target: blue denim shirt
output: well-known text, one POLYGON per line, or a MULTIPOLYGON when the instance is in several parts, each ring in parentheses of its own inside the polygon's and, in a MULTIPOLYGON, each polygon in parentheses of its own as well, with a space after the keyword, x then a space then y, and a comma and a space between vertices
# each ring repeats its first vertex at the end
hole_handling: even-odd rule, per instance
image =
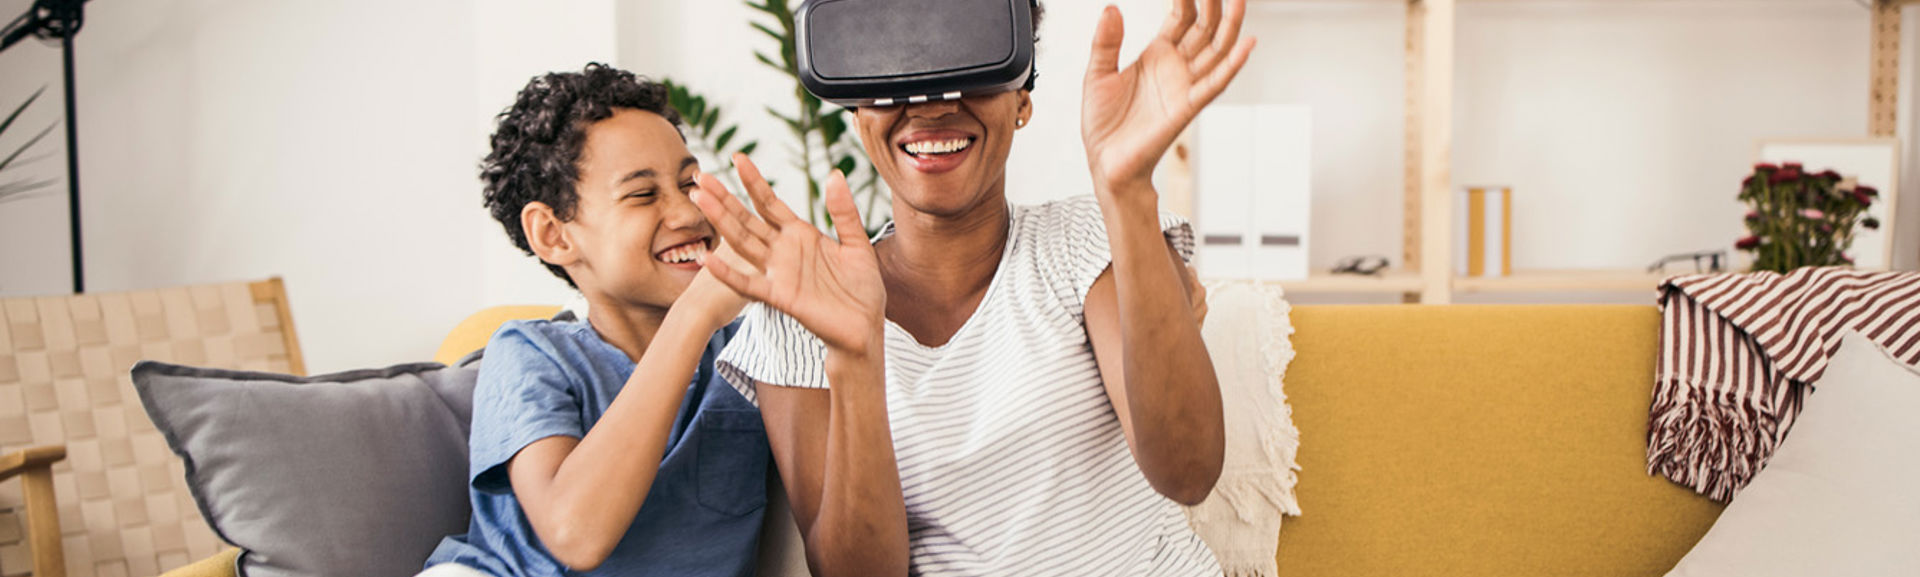
POLYGON ((573 572, 555 560, 540 542, 512 490, 506 464, 527 445, 550 436, 583 437, 604 414, 636 366, 623 352, 603 340, 587 322, 513 321, 494 334, 485 351, 475 392, 469 471, 472 517, 468 534, 445 538, 426 565, 457 562, 500 577, 568 575, 752 576, 772 459, 759 411, 715 373, 712 362, 738 328, 731 324, 712 336, 674 421, 659 471, 631 527, 605 562, 589 573, 573 572))

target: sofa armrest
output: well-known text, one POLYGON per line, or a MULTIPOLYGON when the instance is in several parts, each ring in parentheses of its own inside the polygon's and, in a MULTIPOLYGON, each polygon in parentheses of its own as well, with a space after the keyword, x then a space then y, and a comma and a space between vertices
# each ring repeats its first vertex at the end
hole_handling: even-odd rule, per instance
POLYGON ((20 477, 28 542, 36 577, 64 577, 66 573, 61 530, 59 524, 51 467, 66 457, 65 446, 41 446, 28 448, 0 456, 0 480, 20 477))
POLYGON ((237 563, 240 552, 238 548, 230 548, 212 556, 182 567, 163 573, 160 577, 237 577, 237 563))

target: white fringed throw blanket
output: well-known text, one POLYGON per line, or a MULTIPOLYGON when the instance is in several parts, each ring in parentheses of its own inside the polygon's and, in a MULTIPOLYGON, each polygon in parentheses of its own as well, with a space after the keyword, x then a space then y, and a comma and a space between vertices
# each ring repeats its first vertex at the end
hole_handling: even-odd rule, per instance
POLYGON ((1295 461, 1299 440, 1283 388, 1284 371, 1292 359, 1290 308, 1277 285, 1244 281, 1225 281, 1207 283, 1209 312, 1202 331, 1221 387, 1227 437, 1224 467, 1216 488, 1206 501, 1187 510, 1191 524, 1216 555, 1228 577, 1265 577, 1277 574, 1276 547, 1283 514, 1297 516, 1301 513, 1294 492, 1299 467, 1295 461))

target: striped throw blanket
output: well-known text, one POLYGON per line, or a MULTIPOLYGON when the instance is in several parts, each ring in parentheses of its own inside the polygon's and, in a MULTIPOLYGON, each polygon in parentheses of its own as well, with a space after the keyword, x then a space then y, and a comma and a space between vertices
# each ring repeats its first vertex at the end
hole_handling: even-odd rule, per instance
POLYGON ((1785 275, 1769 272, 1729 275, 1697 275, 1672 278, 1662 284, 1660 302, 1663 320, 1649 435, 1648 473, 1657 473, 1713 499, 1726 502, 1759 471, 1788 432, 1806 397, 1840 344, 1842 330, 1855 329, 1906 363, 1920 365, 1920 273, 1856 271, 1842 268, 1806 268, 1785 275))

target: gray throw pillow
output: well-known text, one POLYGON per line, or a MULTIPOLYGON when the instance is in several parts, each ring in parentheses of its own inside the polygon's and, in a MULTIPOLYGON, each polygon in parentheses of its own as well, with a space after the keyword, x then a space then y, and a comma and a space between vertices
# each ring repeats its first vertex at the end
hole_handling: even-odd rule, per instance
POLYGON ((220 537, 244 550, 238 570, 247 577, 310 576, 407 576, 416 573, 443 536, 466 532, 470 512, 466 480, 472 393, 478 369, 477 354, 455 367, 423 363, 310 377, 196 368, 141 361, 131 374, 149 416, 185 465, 187 481, 204 517, 220 537))

